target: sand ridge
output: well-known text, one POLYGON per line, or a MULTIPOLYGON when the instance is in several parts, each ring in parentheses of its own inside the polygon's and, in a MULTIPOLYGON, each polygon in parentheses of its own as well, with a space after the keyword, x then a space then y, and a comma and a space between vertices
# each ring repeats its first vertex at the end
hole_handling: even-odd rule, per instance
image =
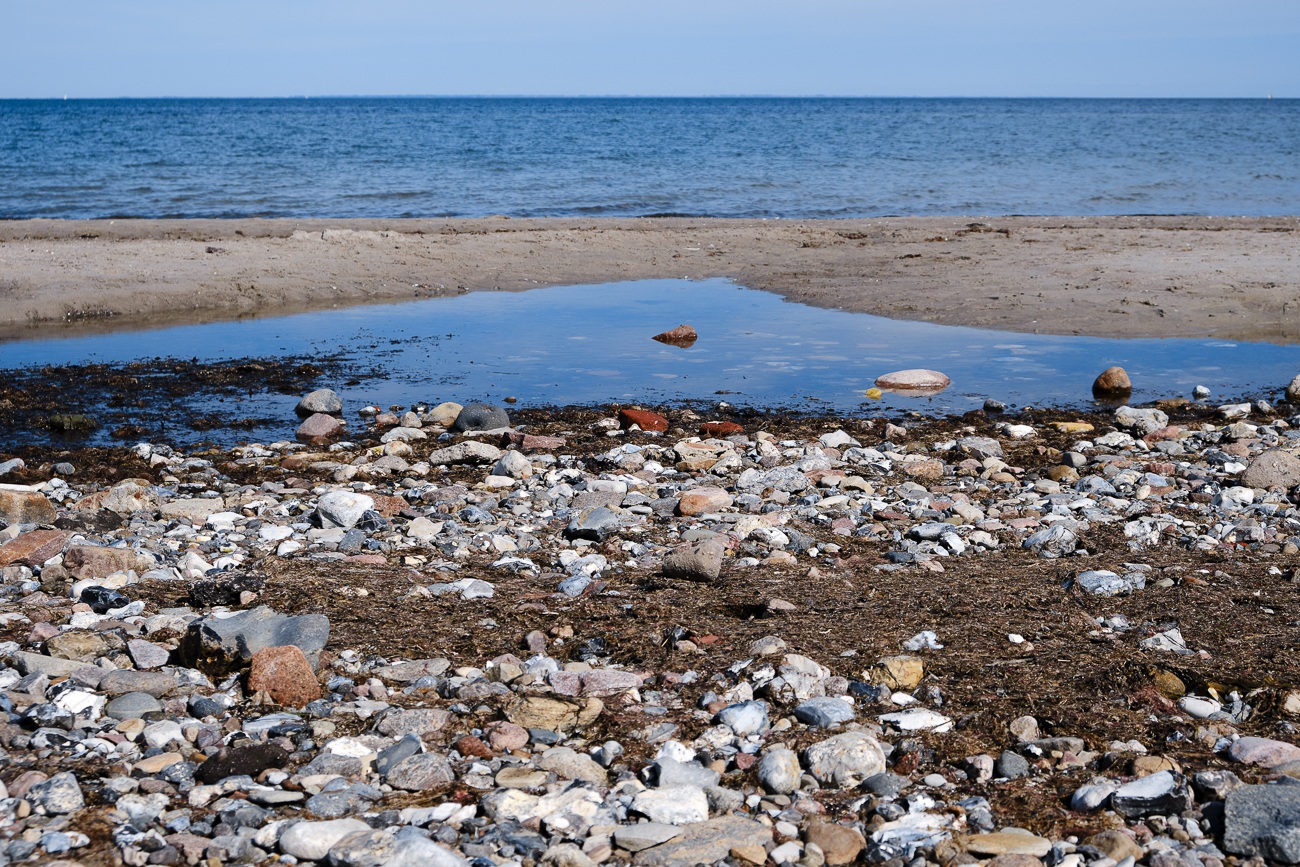
POLYGON ((476 219, 0 221, 0 336, 11 338, 200 322, 484 291, 657 278, 727 278, 798 302, 892 317, 1014 331, 1116 337, 1206 337, 1300 343, 1300 218, 1171 217, 977 217, 820 220, 493 218, 476 219))

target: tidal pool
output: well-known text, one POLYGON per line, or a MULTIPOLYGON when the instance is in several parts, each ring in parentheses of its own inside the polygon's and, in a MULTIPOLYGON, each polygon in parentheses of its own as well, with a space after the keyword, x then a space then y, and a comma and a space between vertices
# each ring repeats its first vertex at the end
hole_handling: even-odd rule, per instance
MULTIPOLYGON (((291 356, 343 356, 342 371, 318 382, 343 394, 350 418, 363 405, 516 400, 523 406, 636 402, 648 404, 726 400, 735 405, 845 414, 915 410, 931 414, 968 411, 991 397, 1012 406, 1090 407, 1092 379, 1107 366, 1123 365, 1134 380, 1133 402, 1190 394, 1196 384, 1210 387, 1214 401, 1275 394, 1300 370, 1300 347, 1200 339, 1126 340, 998 332, 891 319, 800 305, 723 280, 658 280, 538 289, 519 293, 477 292, 451 298, 355 307, 280 317, 0 344, 0 370, 52 365, 120 364, 158 358, 221 360, 291 356), (937 369, 952 377, 952 386, 936 396, 866 398, 877 375, 913 366, 937 369), (700 338, 688 348, 658 343, 651 336, 683 323, 693 325, 700 338)), ((254 391, 213 401, 199 392, 169 406, 168 439, 230 442, 292 437, 296 395, 254 391), (185 415, 277 419, 236 431, 186 431, 185 415)), ((65 411, 95 415, 102 407, 69 404, 65 411)), ((103 428, 91 440, 111 441, 103 428)), ((8 430, 5 438, 30 439, 8 430)))

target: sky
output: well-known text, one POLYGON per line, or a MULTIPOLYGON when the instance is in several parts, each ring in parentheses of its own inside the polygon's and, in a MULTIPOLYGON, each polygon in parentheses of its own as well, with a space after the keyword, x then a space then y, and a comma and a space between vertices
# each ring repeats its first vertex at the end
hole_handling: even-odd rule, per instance
POLYGON ((376 95, 654 95, 1197 97, 1300 97, 1300 0, 1092 0, 1080 4, 1045 0, 642 0, 310 0, 25 0, 6 4, 0 35, 0 98, 189 97, 376 95))

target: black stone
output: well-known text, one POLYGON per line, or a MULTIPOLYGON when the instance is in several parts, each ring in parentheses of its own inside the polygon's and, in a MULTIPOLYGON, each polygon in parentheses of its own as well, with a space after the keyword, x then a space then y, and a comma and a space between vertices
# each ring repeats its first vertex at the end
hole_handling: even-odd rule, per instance
POLYGON ((510 426, 510 420, 508 414, 501 408, 493 405, 481 403, 472 403, 464 406, 450 429, 455 432, 460 432, 484 430, 493 430, 510 426))
POLYGON ((99 586, 88 586, 83 589, 80 597, 80 601, 91 606, 92 610, 98 614, 106 614, 109 610, 123 607, 131 603, 131 599, 124 594, 116 590, 99 586))
POLYGON ((198 767, 194 778, 199 782, 205 784, 214 784, 230 776, 244 775, 255 777, 261 772, 269 768, 281 767, 288 757, 288 752, 277 744, 267 742, 239 747, 223 748, 198 767))

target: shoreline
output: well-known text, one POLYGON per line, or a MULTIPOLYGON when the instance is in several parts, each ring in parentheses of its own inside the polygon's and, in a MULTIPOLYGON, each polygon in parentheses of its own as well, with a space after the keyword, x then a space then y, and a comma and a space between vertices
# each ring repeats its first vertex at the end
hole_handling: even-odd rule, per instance
POLYGON ((0 223, 0 339, 28 339, 186 324, 463 294, 469 291, 519 291, 547 286, 668 278, 723 278, 800 303, 896 318, 1017 332, 1108 337, 1203 337, 1283 343, 1300 343, 1300 254, 1294 242, 1300 217, 1134 217, 943 217, 826 220, 764 220, 709 218, 556 218, 239 220, 25 220, 0 223))

